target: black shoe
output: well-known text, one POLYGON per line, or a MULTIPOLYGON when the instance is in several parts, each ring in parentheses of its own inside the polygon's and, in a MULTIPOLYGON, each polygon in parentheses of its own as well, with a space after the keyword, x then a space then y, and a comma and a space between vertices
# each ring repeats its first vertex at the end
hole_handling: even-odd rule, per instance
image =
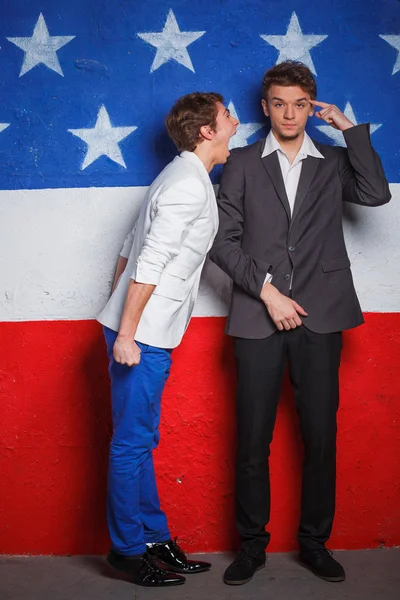
POLYGON ((141 586, 150 587, 162 587, 179 585, 184 584, 186 580, 183 576, 172 573, 164 570, 158 566, 153 557, 146 552, 141 558, 135 559, 121 555, 112 551, 107 555, 107 562, 116 569, 124 572, 131 576, 133 583, 141 586))
POLYGON ((224 576, 224 583, 231 585, 239 585, 244 584, 251 580, 255 572, 265 567, 266 559, 264 551, 260 552, 254 551, 253 552, 247 548, 242 548, 235 560, 226 570, 224 576))
POLYGON ((345 580, 345 572, 343 568, 333 557, 331 551, 323 547, 323 548, 315 550, 301 550, 299 557, 301 563, 312 571, 316 575, 322 579, 329 582, 341 582, 345 580))
POLYGON ((170 540, 165 542, 150 544, 147 545, 147 552, 170 571, 174 572, 187 574, 203 572, 208 570, 212 567, 209 562, 188 560, 184 552, 178 545, 175 540, 170 540))

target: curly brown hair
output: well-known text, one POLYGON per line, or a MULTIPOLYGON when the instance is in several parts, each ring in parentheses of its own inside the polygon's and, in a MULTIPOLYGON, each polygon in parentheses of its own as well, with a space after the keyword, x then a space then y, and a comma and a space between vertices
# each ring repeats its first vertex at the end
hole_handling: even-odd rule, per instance
POLYGON ((212 92, 208 93, 195 92, 181 97, 177 100, 165 119, 166 127, 169 135, 175 144, 179 151, 194 151, 197 146, 202 140, 200 136, 200 127, 209 125, 215 132, 216 128, 216 120, 218 112, 217 102, 223 103, 223 98, 220 94, 212 92))
POLYGON ((310 94, 311 99, 315 99, 317 94, 317 87, 316 82, 309 68, 304 63, 297 61, 288 60, 274 66, 265 72, 262 84, 262 98, 267 102, 267 95, 268 91, 273 85, 289 87, 290 86, 298 86, 303 90, 310 94))

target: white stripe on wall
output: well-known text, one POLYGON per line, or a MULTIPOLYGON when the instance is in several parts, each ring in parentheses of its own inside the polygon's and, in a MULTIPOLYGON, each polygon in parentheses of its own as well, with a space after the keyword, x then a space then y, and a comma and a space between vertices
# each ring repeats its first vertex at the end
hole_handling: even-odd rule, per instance
MULTIPOLYGON (((106 302, 118 254, 123 240, 134 221, 146 188, 142 187, 124 188, 97 188, 0 191, 0 321, 48 320, 94 319, 106 302)), ((345 218, 345 233, 355 281, 363 310, 373 312, 398 312, 400 308, 400 184, 391 184, 393 199, 387 206, 371 209, 346 205, 345 218)), ((205 269, 195 312, 195 316, 222 316, 226 315, 230 281, 216 266, 209 263, 205 269)))

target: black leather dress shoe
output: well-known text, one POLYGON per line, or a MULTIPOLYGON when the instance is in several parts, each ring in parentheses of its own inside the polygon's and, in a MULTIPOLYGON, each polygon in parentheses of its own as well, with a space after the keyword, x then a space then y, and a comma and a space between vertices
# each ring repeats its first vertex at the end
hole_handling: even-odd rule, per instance
POLYGON ((178 573, 189 574, 203 572, 208 570, 211 568, 211 564, 207 562, 201 561, 188 560, 184 552, 178 545, 175 540, 171 540, 164 542, 151 544, 147 544, 147 553, 149 554, 169 570, 178 573))
POLYGON ((161 587, 181 585, 185 583, 185 578, 180 575, 166 571, 159 566, 153 557, 146 552, 141 558, 135 559, 121 555, 112 551, 107 555, 107 561, 111 566, 120 571, 127 573, 132 579, 133 583, 141 586, 150 587, 161 587))
POLYGON ((235 560, 226 570, 224 576, 224 583, 231 585, 241 585, 246 583, 251 580, 255 572, 265 567, 266 558, 264 551, 260 552, 256 552, 252 551, 247 548, 242 548, 235 560))
POLYGON ((323 547, 321 549, 311 550, 307 550, 301 549, 299 557, 301 563, 312 571, 316 575, 322 579, 329 582, 341 582, 345 580, 345 572, 342 566, 333 557, 331 551, 323 547))

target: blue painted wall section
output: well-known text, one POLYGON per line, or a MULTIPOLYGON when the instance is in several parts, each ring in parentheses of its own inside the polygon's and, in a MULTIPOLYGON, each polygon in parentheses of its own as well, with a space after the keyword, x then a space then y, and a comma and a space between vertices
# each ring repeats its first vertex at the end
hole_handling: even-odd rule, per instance
MULTIPOLYGON (((399 163, 400 121, 397 114, 400 85, 400 3, 396 0, 331 0, 312 5, 296 0, 285 2, 277 0, 215 0, 209 3, 202 0, 56 0, 3 0, 0 5, 0 62, 1 84, 0 122, 9 125, 0 132, 0 189, 9 189, 148 185, 174 154, 174 147, 166 136, 163 119, 177 97, 194 90, 217 91, 233 104, 243 124, 263 121, 260 105, 260 85, 264 71, 278 61, 279 51, 268 36, 286 36, 291 22, 295 34, 294 12, 303 36, 319 36, 323 39, 308 51, 316 73, 320 99, 353 111, 358 122, 370 121, 374 126, 373 143, 382 158, 390 182, 400 182, 399 163), (94 128, 102 105, 110 120, 102 128, 132 128, 118 131, 120 139, 115 142, 123 161, 115 154, 86 157, 88 148, 83 130, 94 128), (55 49, 52 60, 58 60, 62 75, 47 64, 38 64, 20 75, 23 62, 33 59, 24 48, 32 48, 32 38, 41 13, 55 49), (153 35, 153 44, 146 35, 164 32, 171 9, 178 31, 171 16, 167 29, 182 42, 179 32, 190 32, 193 39, 181 52, 181 62, 169 54, 163 39, 153 35)), ((308 132, 320 142, 335 143, 316 127, 321 123, 313 117, 308 132)), ((251 143, 266 133, 266 127, 251 135, 247 141, 251 143)))

